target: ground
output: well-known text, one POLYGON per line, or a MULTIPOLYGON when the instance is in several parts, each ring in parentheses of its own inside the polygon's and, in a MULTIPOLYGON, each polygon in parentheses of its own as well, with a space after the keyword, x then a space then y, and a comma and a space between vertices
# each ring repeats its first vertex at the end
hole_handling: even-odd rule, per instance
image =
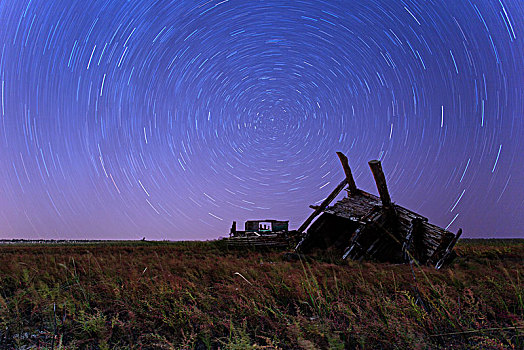
POLYGON ((261 252, 228 248, 221 242, 132 242, 85 244, 0 245, 0 349, 27 348, 52 349, 243 349, 247 348, 284 349, 442 349, 520 349, 524 348, 524 240, 462 240, 456 249, 460 256, 449 266, 437 271, 430 267, 347 261, 340 261, 327 255, 303 257, 278 251, 261 252))

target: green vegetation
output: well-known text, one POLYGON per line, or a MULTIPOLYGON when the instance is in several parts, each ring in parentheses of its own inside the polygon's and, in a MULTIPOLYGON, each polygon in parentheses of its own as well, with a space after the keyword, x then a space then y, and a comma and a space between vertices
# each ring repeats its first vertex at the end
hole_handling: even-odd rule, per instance
POLYGON ((0 245, 0 349, 37 347, 43 349, 242 349, 250 348, 281 349, 374 349, 430 349, 453 348, 480 349, 524 349, 524 240, 463 241, 456 247, 460 257, 450 266, 437 271, 429 267, 414 267, 415 283, 410 265, 392 265, 366 262, 340 261, 327 255, 303 258, 276 251, 259 252, 227 249, 222 242, 186 242, 172 243, 126 242, 92 245, 0 245))

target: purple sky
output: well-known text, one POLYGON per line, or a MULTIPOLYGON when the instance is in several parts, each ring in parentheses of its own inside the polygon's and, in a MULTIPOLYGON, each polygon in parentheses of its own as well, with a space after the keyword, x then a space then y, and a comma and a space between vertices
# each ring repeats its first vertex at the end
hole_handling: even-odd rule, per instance
POLYGON ((323 200, 344 177, 335 151, 343 151, 348 156, 358 187, 377 193, 367 161, 381 158, 393 201, 427 216, 431 222, 455 231, 462 226, 465 237, 524 237, 524 4, 521 0, 431 1, 422 0, 294 1, 144 1, 6 0, 0 2, 0 65, 1 91, 0 132, 0 238, 165 239, 210 239, 227 234, 232 220, 275 218, 289 220, 294 229, 311 213, 308 205, 323 200))

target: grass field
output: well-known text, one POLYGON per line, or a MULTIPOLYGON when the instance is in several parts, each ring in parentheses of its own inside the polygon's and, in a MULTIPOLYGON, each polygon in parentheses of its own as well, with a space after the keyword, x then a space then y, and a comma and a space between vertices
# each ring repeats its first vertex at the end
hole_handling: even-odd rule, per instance
POLYGON ((185 242, 173 243, 131 242, 72 245, 0 245, 0 349, 78 349, 243 349, 247 348, 316 349, 442 349, 524 349, 524 240, 462 240, 457 247, 460 257, 450 266, 438 271, 428 267, 383 264, 367 262, 342 262, 327 255, 303 258, 276 251, 260 252, 228 249, 220 242, 185 242))

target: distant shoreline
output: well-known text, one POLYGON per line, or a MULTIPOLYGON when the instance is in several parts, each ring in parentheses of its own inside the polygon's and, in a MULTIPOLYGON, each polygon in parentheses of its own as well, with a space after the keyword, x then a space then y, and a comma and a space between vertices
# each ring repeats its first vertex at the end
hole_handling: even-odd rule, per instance
MULTIPOLYGON (((5 245, 15 245, 19 244, 38 245, 61 245, 78 244, 82 245, 103 244, 124 244, 129 243, 134 244, 138 243, 157 244, 164 244, 188 242, 207 242, 221 240, 224 237, 217 237, 219 238, 208 240, 113 240, 82 240, 52 239, 0 239, 0 246, 5 245)), ((473 244, 491 241, 513 241, 516 243, 524 243, 524 237, 520 238, 461 238, 459 243, 466 244, 473 244)))
POLYGON ((78 240, 56 239, 58 240, 50 239, 0 239, 0 245, 25 244, 93 244, 102 243, 100 244, 114 243, 118 244, 125 243, 168 243, 185 242, 183 241, 159 240, 78 240))

